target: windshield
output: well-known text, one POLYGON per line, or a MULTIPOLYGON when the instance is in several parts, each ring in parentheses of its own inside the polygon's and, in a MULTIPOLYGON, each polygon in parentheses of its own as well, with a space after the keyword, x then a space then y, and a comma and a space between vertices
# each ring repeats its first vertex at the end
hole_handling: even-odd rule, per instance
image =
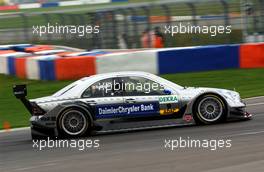
POLYGON ((177 89, 181 89, 185 88, 173 82, 159 76, 157 76, 153 75, 158 78, 160 79, 158 79, 159 83, 167 83, 169 85, 174 85, 172 86, 177 89))

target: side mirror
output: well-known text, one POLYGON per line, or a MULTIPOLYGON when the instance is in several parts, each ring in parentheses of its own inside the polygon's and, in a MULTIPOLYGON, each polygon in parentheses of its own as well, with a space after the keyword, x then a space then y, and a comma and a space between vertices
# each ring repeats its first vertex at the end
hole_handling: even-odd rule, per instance
POLYGON ((163 93, 164 91, 164 94, 169 95, 173 94, 172 93, 171 90, 167 89, 164 89, 163 93))
POLYGON ((13 88, 13 92, 16 98, 21 99, 26 97, 27 95, 27 90, 26 85, 14 85, 13 88))

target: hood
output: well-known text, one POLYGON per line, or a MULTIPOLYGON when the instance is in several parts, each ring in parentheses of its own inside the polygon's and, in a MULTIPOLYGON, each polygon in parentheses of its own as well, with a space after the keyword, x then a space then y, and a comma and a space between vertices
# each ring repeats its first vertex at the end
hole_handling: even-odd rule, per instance
POLYGON ((214 88, 202 87, 188 87, 181 90, 181 94, 183 99, 191 99, 203 93, 207 92, 211 92, 216 93, 222 96, 227 100, 238 102, 237 101, 241 102, 240 101, 240 96, 238 92, 225 89, 214 88))

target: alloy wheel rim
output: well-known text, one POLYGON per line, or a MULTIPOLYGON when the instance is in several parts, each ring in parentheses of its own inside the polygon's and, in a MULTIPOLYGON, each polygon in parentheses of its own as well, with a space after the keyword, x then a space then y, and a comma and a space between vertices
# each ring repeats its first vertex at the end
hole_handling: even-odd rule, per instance
POLYGON ((65 132, 70 135, 78 135, 84 131, 87 125, 87 122, 84 114, 76 110, 72 111, 70 111, 64 114, 62 120, 62 127, 65 132))
POLYGON ((198 113, 200 117, 201 118, 205 121, 209 122, 213 122, 218 120, 221 116, 223 112, 223 107, 221 102, 218 98, 212 97, 207 97, 203 99, 199 102, 198 107, 198 113))

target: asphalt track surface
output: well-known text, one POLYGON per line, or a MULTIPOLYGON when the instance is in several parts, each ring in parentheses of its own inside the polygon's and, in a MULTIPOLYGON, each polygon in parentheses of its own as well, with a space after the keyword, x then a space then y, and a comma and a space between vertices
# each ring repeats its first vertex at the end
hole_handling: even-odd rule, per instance
POLYGON ((254 114, 253 119, 248 121, 234 122, 223 124, 207 126, 194 126, 180 127, 123 133, 102 135, 84 139, 100 139, 100 148, 89 148, 82 151, 75 148, 47 148, 41 151, 36 148, 33 148, 33 144, 30 138, 30 133, 28 129, 18 131, 4 132, 0 133, 0 172, 24 171, 31 172, 35 171, 40 172, 48 171, 51 172, 55 171, 66 172, 89 171, 104 172, 129 172, 152 171, 156 172, 167 171, 186 171, 224 172, 228 171, 253 172, 259 172, 264 171, 264 97, 246 100, 248 107, 248 111, 254 114), (165 144, 164 139, 180 139, 178 137, 194 139, 231 139, 232 146, 229 148, 219 148, 216 150, 212 150, 205 148, 176 148, 172 150, 164 147, 165 144))

